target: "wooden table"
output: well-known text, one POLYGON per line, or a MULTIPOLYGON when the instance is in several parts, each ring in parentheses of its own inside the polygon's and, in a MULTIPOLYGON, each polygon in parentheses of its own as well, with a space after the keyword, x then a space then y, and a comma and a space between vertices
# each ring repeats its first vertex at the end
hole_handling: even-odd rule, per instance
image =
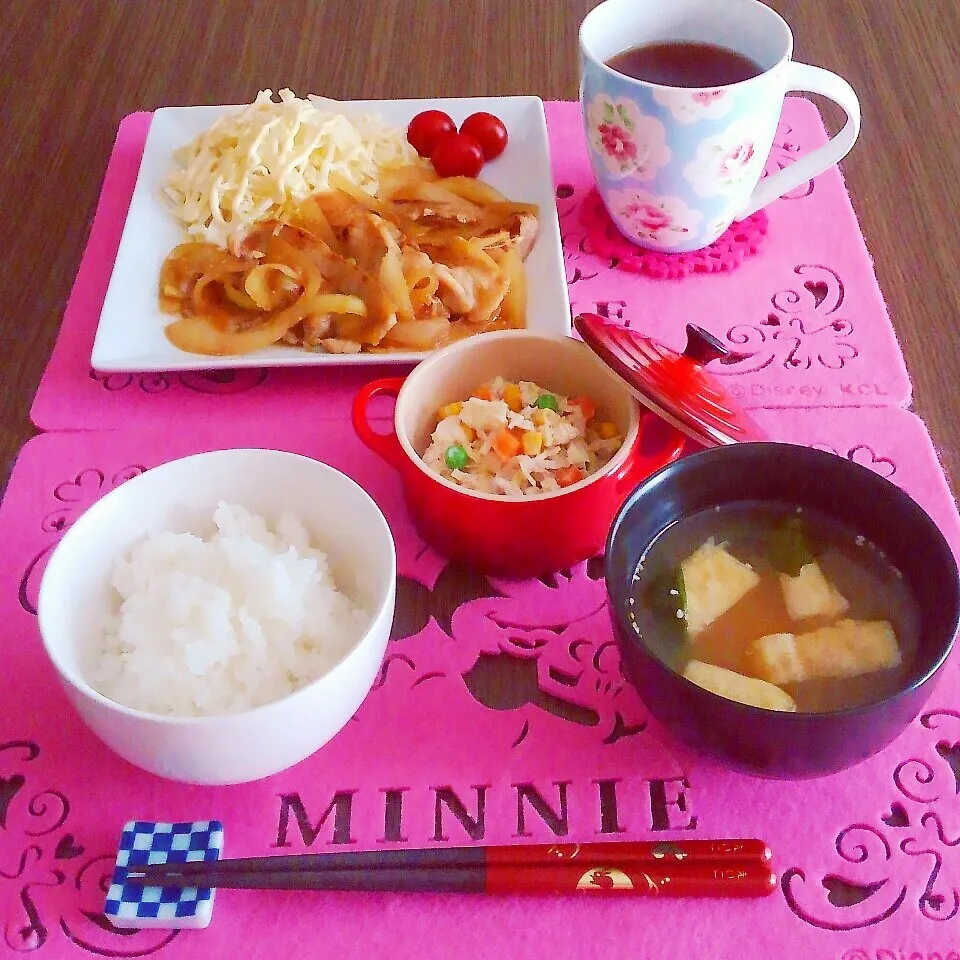
MULTIPOLYGON (((546 100, 577 97, 577 29, 592 0, 460 0, 453 4, 432 0, 12 0, 0 2, 0 218, 6 237, 0 281, 2 397, 0 401, 0 489, 19 448, 32 432, 27 411, 54 340, 83 248, 118 123, 126 113, 168 105, 247 102, 261 87, 284 87, 346 99, 537 93, 546 100)), ((879 0, 772 0, 796 31, 798 59, 826 66, 848 77, 863 101, 864 133, 843 168, 915 385, 916 409, 926 419, 948 470, 960 477, 960 426, 955 392, 960 370, 957 212, 960 208, 960 130, 954 113, 960 82, 960 5, 953 0, 892 3, 879 0)))

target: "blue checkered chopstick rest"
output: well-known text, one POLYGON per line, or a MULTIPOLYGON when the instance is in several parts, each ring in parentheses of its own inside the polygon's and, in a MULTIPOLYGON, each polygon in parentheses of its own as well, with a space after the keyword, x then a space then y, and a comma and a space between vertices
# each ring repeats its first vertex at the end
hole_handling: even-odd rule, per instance
POLYGON ((145 864, 215 861, 221 857, 223 849, 223 827, 219 820, 164 823, 144 821, 130 821, 124 826, 111 885, 107 894, 104 913, 113 925, 120 928, 205 928, 211 921, 215 891, 209 888, 147 887, 125 883, 128 869, 145 864))

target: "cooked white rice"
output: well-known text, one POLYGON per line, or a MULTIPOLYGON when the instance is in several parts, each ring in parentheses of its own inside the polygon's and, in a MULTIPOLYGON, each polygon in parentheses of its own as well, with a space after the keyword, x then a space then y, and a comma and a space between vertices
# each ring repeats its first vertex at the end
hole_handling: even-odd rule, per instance
POLYGON ((265 519, 241 507, 220 502, 213 515, 213 521, 184 533, 162 532, 147 535, 114 565, 110 583, 116 594, 116 610, 106 623, 91 680, 95 689, 112 700, 156 715, 203 716, 236 713, 278 700, 326 672, 362 636, 371 618, 334 585, 325 554, 311 545, 310 534, 297 518, 284 513, 272 530, 265 519))

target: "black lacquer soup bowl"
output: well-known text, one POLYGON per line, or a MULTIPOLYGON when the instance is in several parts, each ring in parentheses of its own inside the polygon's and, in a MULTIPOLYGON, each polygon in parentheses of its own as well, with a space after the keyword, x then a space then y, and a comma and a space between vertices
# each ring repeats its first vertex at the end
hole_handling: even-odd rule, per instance
POLYGON ((956 560, 938 527, 919 505, 895 485, 857 463, 820 450, 781 443, 757 442, 718 447, 692 454, 659 470, 633 491, 614 520, 606 546, 606 573, 611 615, 625 669, 651 713, 688 744, 742 770, 763 776, 790 779, 825 775, 863 761, 891 742, 921 712, 952 649, 960 617, 960 582, 956 560), (792 504, 834 518, 868 538, 902 574, 902 579, 918 603, 919 625, 916 653, 902 683, 889 696, 863 705, 826 712, 785 712, 763 709, 727 699, 689 682, 657 656, 657 617, 635 594, 634 576, 640 558, 663 531, 680 520, 709 509, 753 501, 792 504))

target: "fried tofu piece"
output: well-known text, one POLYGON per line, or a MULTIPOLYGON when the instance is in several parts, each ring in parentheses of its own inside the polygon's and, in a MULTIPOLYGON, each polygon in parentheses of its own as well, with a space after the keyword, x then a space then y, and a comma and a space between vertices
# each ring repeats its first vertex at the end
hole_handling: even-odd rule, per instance
POLYGON ((791 696, 777 686, 766 681, 746 676, 715 665, 692 659, 684 669, 683 676, 697 685, 727 699, 750 705, 772 710, 791 712, 797 712, 797 705, 791 696))
POLYGON ((749 565, 740 561, 710 539, 699 548, 681 564, 682 580, 685 600, 684 615, 689 637, 693 639, 715 620, 732 608, 745 594, 759 583, 760 577, 749 565))
POLYGON ((779 578, 787 610, 792 620, 799 621, 817 616, 838 617, 846 613, 850 605, 844 596, 830 584, 816 562, 811 562, 802 566, 797 576, 780 574, 779 578))
POLYGON ((792 683, 805 678, 807 671, 797 648, 797 637, 791 633, 777 633, 764 636, 754 641, 748 653, 753 668, 752 672, 770 682, 779 683, 792 683))
POLYGON ((804 634, 779 633, 761 637, 752 644, 751 652, 757 676, 775 684, 789 684, 817 678, 847 678, 898 666, 901 662, 901 654, 894 629, 888 621, 860 621, 845 619, 832 625, 804 634))

